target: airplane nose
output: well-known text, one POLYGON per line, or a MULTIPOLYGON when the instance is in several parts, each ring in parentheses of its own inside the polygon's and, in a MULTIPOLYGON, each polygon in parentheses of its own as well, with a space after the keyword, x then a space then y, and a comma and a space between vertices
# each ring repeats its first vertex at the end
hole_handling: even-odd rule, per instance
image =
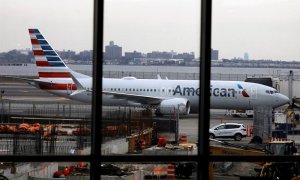
POLYGON ((286 104, 290 102, 290 99, 286 96, 282 94, 279 94, 278 101, 278 106, 280 106, 286 104))

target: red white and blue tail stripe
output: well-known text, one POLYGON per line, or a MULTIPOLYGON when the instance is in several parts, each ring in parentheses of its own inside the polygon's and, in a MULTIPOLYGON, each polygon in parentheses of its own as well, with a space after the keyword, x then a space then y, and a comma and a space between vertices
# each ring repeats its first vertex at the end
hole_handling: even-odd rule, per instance
POLYGON ((38 29, 29 29, 29 33, 31 41, 33 53, 38 72, 38 75, 41 80, 45 82, 51 82, 51 84, 44 83, 39 84, 39 88, 46 90, 68 90, 72 91, 77 89, 72 79, 71 75, 71 71, 62 60, 56 52, 50 45, 43 36, 38 29))

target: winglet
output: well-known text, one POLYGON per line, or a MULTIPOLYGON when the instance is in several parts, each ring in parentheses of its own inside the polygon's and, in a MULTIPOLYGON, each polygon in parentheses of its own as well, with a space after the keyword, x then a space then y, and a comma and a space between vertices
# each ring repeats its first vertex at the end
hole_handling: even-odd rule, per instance
POLYGON ((79 82, 75 76, 73 71, 72 70, 70 71, 71 77, 72 79, 75 84, 76 84, 77 90, 85 90, 84 86, 79 82))
POLYGON ((77 90, 70 94, 70 96, 74 96, 81 93, 86 92, 91 92, 91 90, 84 88, 84 87, 76 77, 75 72, 71 70, 70 72, 71 76, 72 79, 75 84, 76 84, 77 90))
POLYGON ((161 78, 162 77, 158 74, 157 73, 157 77, 160 81, 161 78))

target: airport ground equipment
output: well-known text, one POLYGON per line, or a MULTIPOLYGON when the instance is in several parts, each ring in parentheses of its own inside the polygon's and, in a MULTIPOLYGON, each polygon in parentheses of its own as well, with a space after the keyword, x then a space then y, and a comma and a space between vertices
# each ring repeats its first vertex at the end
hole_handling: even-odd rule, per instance
POLYGON ((254 112, 253 111, 253 110, 235 109, 237 110, 228 110, 230 111, 229 114, 233 117, 242 117, 249 118, 253 117, 254 112))
POLYGON ((187 179, 190 178, 190 177, 192 174, 195 168, 195 165, 192 163, 189 162, 185 163, 176 163, 175 166, 175 173, 176 177, 182 178, 183 177, 187 179))
POLYGON ((270 87, 272 87, 278 90, 279 90, 280 87, 279 86, 280 79, 277 77, 269 76, 265 76, 263 77, 247 77, 245 80, 245 82, 250 82, 266 85, 270 87))
MULTIPOLYGON (((298 152, 295 146, 295 142, 292 140, 273 138, 263 144, 254 146, 256 147, 245 145, 238 145, 224 141, 219 141, 214 139, 210 139, 211 143, 210 147, 210 151, 212 155, 245 155, 249 156, 253 155, 257 156, 282 155, 294 155, 298 152)), ((254 170, 259 173, 256 175, 259 177, 273 177, 279 179, 285 179, 287 176, 289 180, 295 176, 300 175, 300 164, 295 162, 255 162, 262 167, 254 170)), ((212 171, 214 165, 210 164, 210 174, 211 180, 213 179, 213 175, 212 171)))
POLYGON ((274 113, 274 118, 275 130, 280 130, 289 131, 292 129, 290 128, 295 128, 296 126, 295 114, 293 110, 292 109, 288 109, 284 112, 278 112, 274 113))

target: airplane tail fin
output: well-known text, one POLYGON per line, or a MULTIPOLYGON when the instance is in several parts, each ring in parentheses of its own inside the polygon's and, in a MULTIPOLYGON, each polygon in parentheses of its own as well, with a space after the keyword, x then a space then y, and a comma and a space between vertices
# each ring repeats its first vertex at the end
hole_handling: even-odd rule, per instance
POLYGON ((70 75, 70 70, 62 60, 58 54, 56 52, 50 45, 43 36, 38 29, 29 29, 29 33, 31 41, 32 46, 32 50, 33 52, 36 64, 38 70, 38 74, 39 78, 47 81, 51 81, 55 82, 57 80, 67 80, 68 78, 68 81, 72 82, 71 73, 70 75))
POLYGON ((67 90, 68 95, 69 94, 77 90, 77 88, 72 79, 71 75, 71 71, 62 60, 54 49, 50 45, 43 36, 38 29, 28 29, 31 41, 33 54, 34 56, 36 65, 38 72, 39 79, 33 82, 35 86, 39 87, 41 89, 50 91, 54 93, 55 92, 63 91, 67 90))

